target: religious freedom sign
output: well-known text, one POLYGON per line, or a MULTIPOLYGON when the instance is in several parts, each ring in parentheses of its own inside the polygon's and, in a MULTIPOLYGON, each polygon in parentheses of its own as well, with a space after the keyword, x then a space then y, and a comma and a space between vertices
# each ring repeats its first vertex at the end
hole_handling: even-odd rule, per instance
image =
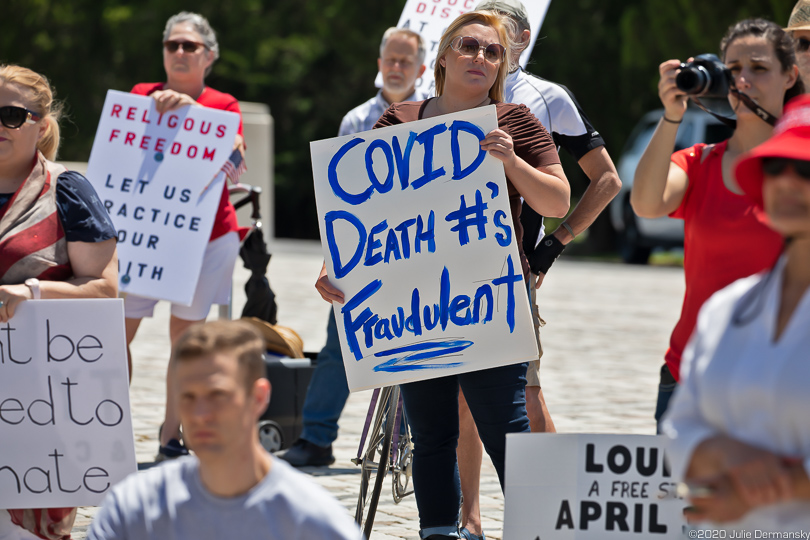
MULTIPOLYGON (((416 88, 427 95, 432 95, 435 89, 434 71, 439 42, 442 35, 452 21, 462 14, 474 9, 482 0, 407 0, 406 4, 400 17, 397 27, 413 30, 421 35, 425 41, 427 51, 425 61, 427 68, 424 74, 416 83, 416 88)), ((521 55, 520 60, 520 65, 525 67, 531 54, 537 37, 551 0, 520 0, 526 9, 532 31, 530 43, 521 55)), ((378 73, 376 80, 377 87, 382 87, 382 76, 378 73)))
POLYGON ((437 377, 537 359, 538 353, 509 206, 503 163, 480 149, 479 141, 497 126, 495 105, 458 113, 311 143, 316 200, 327 271, 331 282, 345 294, 345 304, 334 305, 349 386, 352 391, 437 377))
POLYGON ((136 470, 136 465, 129 399, 123 303, 120 299, 22 301, 10 322, 0 324, 0 501, 0 508, 42 508, 98 505, 111 487, 136 470))
POLYGON ((504 522, 504 539, 603 540, 607 538, 620 540, 641 539, 682 539, 685 523, 682 512, 687 503, 676 495, 677 482, 672 478, 665 458, 663 437, 639 435, 567 434, 507 434, 506 457, 506 484, 504 522))
POLYGON ((87 169, 87 175, 111 216, 118 232, 119 289, 124 292, 191 305, 206 248, 222 193, 225 174, 220 172, 231 153, 239 123, 238 114, 197 106, 187 106, 161 115, 157 113, 153 98, 110 90, 106 98, 87 169))

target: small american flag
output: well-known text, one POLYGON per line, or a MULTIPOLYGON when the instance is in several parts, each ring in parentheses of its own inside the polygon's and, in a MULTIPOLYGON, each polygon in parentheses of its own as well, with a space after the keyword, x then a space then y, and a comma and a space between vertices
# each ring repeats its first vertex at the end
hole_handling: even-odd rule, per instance
POLYGON ((223 166, 221 170, 225 173, 228 179, 234 184, 238 184, 240 176, 247 171, 247 168, 244 160, 239 150, 235 149, 229 158, 223 166))
POLYGON ((234 184, 239 184, 239 179, 243 173, 247 171, 246 163, 238 149, 235 149, 220 170, 203 189, 200 194, 200 197, 202 197, 220 173, 224 173, 229 180, 234 184))

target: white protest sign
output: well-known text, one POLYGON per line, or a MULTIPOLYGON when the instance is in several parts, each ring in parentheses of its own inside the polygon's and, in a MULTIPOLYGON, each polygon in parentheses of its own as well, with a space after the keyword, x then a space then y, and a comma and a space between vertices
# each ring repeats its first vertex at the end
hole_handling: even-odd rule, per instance
POLYGON ((198 280, 205 248, 208 242, 223 189, 224 175, 220 170, 230 156, 239 123, 238 114, 197 106, 188 106, 159 115, 151 98, 110 90, 106 98, 87 169, 87 175, 111 216, 118 233, 119 291, 190 305, 198 280))
POLYGON ((513 227, 502 163, 480 149, 479 141, 497 125, 495 105, 458 113, 311 143, 316 200, 323 248, 330 281, 345 294, 345 304, 334 304, 349 387, 353 391, 477 370, 536 359, 538 352, 513 227))
POLYGON ((507 434, 506 455, 506 483, 504 522, 504 539, 602 540, 607 539, 680 539, 686 524, 682 512, 687 503, 676 496, 677 482, 671 477, 664 453, 664 438, 659 436, 592 434, 537 434, 507 434))
POLYGON ((129 397, 123 303, 121 299, 65 300, 22 301, 10 322, 0 324, 0 486, 0 508, 43 508, 99 505, 109 489, 136 469, 136 465, 129 397))
MULTIPOLYGON (((462 14, 472 10, 483 0, 407 0, 407 1, 396 27, 409 29, 419 33, 424 39, 427 51, 425 61, 427 68, 424 74, 416 83, 416 88, 426 95, 432 95, 434 90, 434 70, 439 43, 442 35, 452 21, 462 14)), ((532 51, 551 0, 521 0, 526 9, 532 32, 530 43, 520 56, 520 65, 525 67, 532 51)), ((382 76, 378 73, 376 80, 376 87, 382 87, 382 76)))

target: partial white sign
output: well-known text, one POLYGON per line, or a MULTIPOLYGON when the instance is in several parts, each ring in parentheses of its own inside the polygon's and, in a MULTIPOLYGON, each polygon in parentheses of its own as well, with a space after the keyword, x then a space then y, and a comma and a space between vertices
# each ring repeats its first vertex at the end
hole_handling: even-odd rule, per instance
POLYGON ((687 503, 676 495, 677 482, 671 477, 664 453, 664 438, 659 436, 592 434, 537 434, 507 434, 506 457, 506 491, 504 519, 504 540, 533 540, 676 539, 685 538, 683 532, 686 525, 682 512, 687 503))
MULTIPOLYGON (((421 34, 426 44, 427 52, 425 62, 427 68, 424 74, 416 83, 416 88, 427 95, 434 95, 434 71, 439 42, 442 35, 452 21, 465 12, 471 11, 483 0, 407 0, 406 4, 400 17, 397 27, 410 29, 421 34)), ((530 44, 521 55, 520 65, 525 67, 531 54, 551 0, 521 0, 526 9, 532 31, 530 44)), ((382 87, 382 76, 378 73, 376 80, 376 87, 382 87)))
POLYGON ((124 292, 190 305, 198 280, 205 248, 208 242, 222 193, 225 175, 219 171, 230 156, 239 123, 238 114, 197 106, 188 106, 162 115, 158 114, 152 98, 110 90, 107 95, 92 150, 86 174, 111 216, 118 233, 119 289, 124 292))
POLYGON ((9 322, 0 325, 0 493, 0 508, 43 508, 99 505, 110 488, 136 469, 136 465, 129 397, 123 303, 120 299, 40 300, 22 302, 9 322))
POLYGON ((345 304, 334 304, 349 386, 352 391, 438 377, 536 359, 538 352, 514 233, 502 163, 481 150, 479 142, 497 125, 495 105, 458 113, 311 143, 316 200, 327 271, 331 282, 345 294, 345 304))

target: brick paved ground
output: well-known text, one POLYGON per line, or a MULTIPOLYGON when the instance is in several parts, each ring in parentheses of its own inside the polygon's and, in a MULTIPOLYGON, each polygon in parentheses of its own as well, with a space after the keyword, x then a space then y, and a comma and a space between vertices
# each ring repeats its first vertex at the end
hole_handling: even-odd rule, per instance
MULTIPOLYGON (((548 322, 542 334, 545 353, 542 372, 544 393, 559 432, 654 433, 652 414, 656 393, 657 375, 672 327, 677 318, 683 293, 682 270, 559 260, 539 291, 541 314, 548 322)), ((296 330, 302 336, 306 350, 317 351, 324 342, 328 307, 312 288, 323 258, 318 244, 311 242, 278 241, 272 245, 273 256, 268 274, 279 305, 279 322, 296 330)), ((157 448, 157 430, 161 422, 165 391, 164 379, 168 350, 168 306, 161 302, 154 319, 145 320, 132 347, 136 362, 131 392, 137 458, 140 464, 151 463, 157 448)), ((367 391, 351 395, 341 421, 341 432, 335 444, 336 463, 329 468, 303 469, 338 498, 353 514, 360 477, 350 459, 354 456, 371 394, 367 391)), ((388 484, 382 496, 374 533, 374 539, 418 539, 417 510, 412 496, 394 506, 388 484)), ((502 539, 503 500, 493 466, 485 459, 482 475, 481 506, 487 538, 502 539)), ((81 508, 73 538, 82 539, 95 509, 81 508)), ((240 267, 236 271, 235 310, 240 311, 245 299, 241 286, 248 274, 240 267)))

